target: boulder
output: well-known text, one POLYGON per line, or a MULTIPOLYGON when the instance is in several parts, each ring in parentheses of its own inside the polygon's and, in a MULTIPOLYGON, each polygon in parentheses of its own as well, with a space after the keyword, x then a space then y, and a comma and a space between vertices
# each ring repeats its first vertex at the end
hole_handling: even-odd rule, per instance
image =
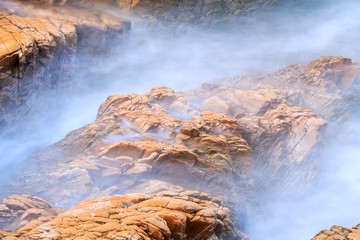
POLYGON ((42 222, 46 222, 54 218, 59 212, 59 210, 55 210, 44 200, 40 198, 26 195, 12 195, 0 201, 0 229, 5 231, 9 231, 13 232, 29 223, 33 221, 42 222))
POLYGON ((134 194, 119 196, 102 197, 81 202, 80 204, 60 214, 56 217, 44 223, 37 223, 31 222, 14 233, 1 232, 3 239, 42 239, 66 239, 160 239, 235 239, 246 240, 247 236, 238 230, 235 226, 230 214, 230 210, 220 202, 203 193, 194 191, 170 192, 165 191, 149 195, 139 194, 134 194))
POLYGON ((312 240, 359 240, 360 238, 360 225, 358 225, 352 228, 347 228, 335 225, 330 228, 330 230, 324 230, 317 234, 312 240))
MULTIPOLYGON (((11 128, 23 119, 30 112, 36 113, 39 108, 50 109, 56 102, 58 97, 65 92, 70 93, 78 83, 74 79, 74 72, 79 68, 84 69, 90 69, 101 61, 101 57, 107 57, 115 49, 108 47, 114 44, 120 44, 126 40, 126 33, 130 27, 130 22, 126 19, 115 17, 103 12, 86 10, 81 8, 57 7, 49 7, 14 1, 0 3, 0 113, 0 127, 2 134, 11 132, 11 128), (88 59, 88 61, 79 61, 79 59, 88 59)), ((31 121, 27 121, 27 125, 32 125, 31 121)))

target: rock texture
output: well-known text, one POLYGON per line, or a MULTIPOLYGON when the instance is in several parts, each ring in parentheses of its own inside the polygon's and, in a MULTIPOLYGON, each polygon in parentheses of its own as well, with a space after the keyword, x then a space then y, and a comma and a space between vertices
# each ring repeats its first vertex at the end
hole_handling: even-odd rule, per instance
POLYGON ((36 221, 31 222, 13 234, 2 232, 4 239, 49 239, 160 239, 239 239, 244 240, 248 238, 236 228, 230 214, 230 210, 222 205, 217 199, 214 199, 205 194, 197 192, 182 191, 184 192, 162 192, 150 195, 135 194, 120 196, 103 197, 82 202, 77 206, 60 214, 54 219, 43 224, 36 221))
POLYGON ((347 117, 335 112, 340 109, 339 103, 344 103, 342 111, 352 111, 353 91, 358 85, 358 66, 347 59, 340 57, 324 57, 304 67, 291 66, 272 74, 259 74, 228 79, 215 83, 204 83, 201 88, 178 93, 166 87, 156 87, 146 94, 138 94, 112 95, 101 105, 95 122, 69 133, 64 139, 49 147, 30 156, 18 170, 19 174, 13 178, 10 186, 4 187, 2 194, 26 194, 38 195, 57 207, 67 208, 73 206, 73 202, 103 196, 127 193, 154 194, 162 191, 177 192, 188 190, 205 192, 214 196, 224 196, 224 200, 233 210, 239 225, 246 221, 247 209, 257 205, 255 193, 266 194, 266 191, 283 192, 296 185, 297 189, 312 182, 317 175, 320 163, 319 150, 324 140, 327 123, 312 110, 296 104, 317 108, 317 99, 329 99, 328 104, 323 104, 321 115, 334 117, 327 118, 330 125, 347 117), (280 85, 274 84, 269 88, 271 81, 280 81, 280 85))
POLYGON ((241 128, 234 118, 206 111, 199 113, 189 108, 187 101, 180 95, 175 93, 170 88, 154 88, 147 94, 112 95, 100 107, 97 120, 93 123, 70 133, 61 141, 45 150, 35 154, 24 164, 24 174, 18 180, 19 185, 15 189, 43 197, 53 204, 58 204, 62 207, 72 205, 75 199, 79 199, 124 192, 137 186, 140 181, 157 180, 186 187, 193 190, 206 189, 208 192, 235 196, 241 192, 251 195, 252 185, 249 180, 252 150, 246 141, 241 137, 241 128), (190 120, 180 120, 185 117, 190 120))
POLYGON ((158 0, 153 1, 141 0, 118 0, 114 1, 108 0, 84 0, 80 1, 68 0, 57 1, 51 0, 39 0, 40 2, 58 5, 69 5, 93 7, 96 6, 106 6, 117 7, 125 11, 130 11, 140 17, 152 19, 156 18, 164 21, 167 23, 189 23, 214 24, 224 20, 224 18, 230 18, 228 17, 251 15, 260 9, 265 9, 273 4, 277 2, 277 0, 214 0, 210 1, 192 0, 188 1, 158 0))
POLYGON ((324 230, 322 231, 313 238, 311 239, 314 240, 359 240, 360 238, 360 225, 358 225, 350 229, 351 228, 346 228, 339 226, 334 225, 336 226, 332 226, 330 230, 324 230))
POLYGON ((291 65, 274 73, 248 75, 225 79, 216 83, 204 83, 201 88, 188 91, 183 93, 193 108, 210 110, 215 112, 233 116, 242 127, 243 136, 253 149, 254 171, 257 187, 261 192, 269 190, 274 191, 270 186, 280 182, 280 189, 287 188, 298 184, 311 183, 316 176, 320 165, 318 151, 319 143, 323 142, 326 126, 329 125, 327 135, 335 136, 341 133, 351 133, 347 126, 350 115, 356 111, 357 107, 359 85, 360 81, 359 75, 360 65, 352 63, 349 58, 325 56, 305 66, 291 65), (321 116, 324 120, 317 117, 321 116))
POLYGON ((15 231, 20 228, 32 221, 42 222, 46 222, 50 220, 55 217, 58 213, 58 211, 54 209, 46 202, 42 199, 37 197, 33 197, 26 195, 19 196, 17 195, 12 195, 0 201, 0 229, 7 231, 15 231))
POLYGON ((356 110, 357 102, 359 98, 357 93, 359 89, 360 79, 359 75, 360 69, 360 65, 352 63, 351 59, 340 57, 324 56, 317 60, 312 62, 307 66, 299 66, 296 64, 292 64, 283 69, 278 70, 274 73, 247 75, 221 80, 219 84, 234 88, 255 90, 270 89, 270 91, 276 93, 283 99, 285 99, 292 104, 310 108, 329 123, 331 132, 343 128, 340 126, 345 126, 350 114, 356 110))
MULTIPOLYGON (((83 9, 52 7, 43 8, 38 5, 31 5, 14 1, 10 2, 0 2, 0 129, 4 132, 5 127, 9 127, 22 118, 26 118, 24 114, 30 111, 39 111, 32 108, 36 105, 50 105, 62 91, 69 91, 76 83, 73 79, 73 75, 76 68, 75 58, 101 55, 106 56, 110 50, 109 46, 123 41, 125 33, 131 25, 128 20, 119 18, 100 12, 90 11, 83 9)), ((82 63, 90 68, 95 62, 90 61, 82 63)))

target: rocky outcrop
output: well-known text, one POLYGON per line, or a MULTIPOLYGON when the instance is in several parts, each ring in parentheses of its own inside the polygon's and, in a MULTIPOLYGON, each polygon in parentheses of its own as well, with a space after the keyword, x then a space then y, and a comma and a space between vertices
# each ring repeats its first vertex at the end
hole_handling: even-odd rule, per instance
POLYGON ((324 230, 317 234, 312 240, 359 240, 360 238, 360 225, 358 225, 350 229, 351 228, 346 228, 339 226, 334 225, 336 226, 332 226, 330 230, 324 230))
POLYGON ((100 107, 97 119, 94 123, 69 133, 63 140, 45 150, 33 155, 24 165, 24 174, 18 178, 18 184, 13 190, 41 196, 57 206, 66 207, 74 203, 74 199, 81 199, 124 192, 134 188, 140 183, 152 180, 157 180, 178 185, 195 190, 201 189, 211 193, 230 195, 235 196, 241 192, 242 197, 251 196, 252 186, 249 176, 252 152, 251 148, 241 135, 241 128, 234 118, 210 112, 199 113, 189 108, 187 101, 180 95, 167 88, 155 88, 150 92, 143 95, 134 94, 122 95, 112 95, 100 107), (186 118, 181 121, 180 117, 186 118))
POLYGON ((360 65, 352 63, 350 59, 338 56, 339 57, 324 56, 317 60, 312 62, 307 66, 299 66, 295 64, 290 65, 273 73, 248 75, 225 79, 217 84, 239 89, 246 89, 259 91, 265 89, 277 94, 280 98, 285 99, 291 104, 310 108, 329 123, 329 129, 332 134, 338 134, 337 130, 344 128, 350 115, 357 110, 357 103, 359 98, 357 93, 359 89, 360 79, 360 65))
POLYGON ((168 191, 150 195, 136 194, 119 196, 103 197, 82 202, 77 206, 60 214, 52 220, 44 224, 34 221, 21 228, 13 234, 2 232, 4 239, 45 239, 118 239, 228 239, 239 239, 244 240, 248 238, 236 228, 230 214, 230 210, 222 205, 222 203, 217 199, 212 198, 206 194, 193 191, 172 192, 168 191))
MULTIPOLYGON (((188 190, 205 192, 214 196, 222 196, 240 223, 245 220, 248 208, 257 204, 255 192, 265 194, 267 190, 276 193, 291 188, 296 184, 297 189, 312 182, 317 175, 320 163, 319 150, 323 142, 327 123, 311 110, 294 104, 308 102, 307 96, 315 96, 314 90, 330 98, 336 94, 351 105, 342 91, 349 91, 358 85, 357 66, 342 58, 324 57, 305 67, 289 66, 290 70, 280 70, 273 74, 266 75, 269 79, 257 75, 234 78, 215 83, 204 83, 201 88, 178 93, 166 87, 156 87, 146 94, 138 94, 112 95, 101 105, 95 122, 69 133, 64 139, 53 145, 32 155, 18 170, 19 174, 13 178, 10 185, 3 188, 2 194, 21 194, 25 193, 40 196, 55 206, 65 208, 73 206, 74 202, 97 197, 128 193, 154 194, 162 191, 175 192, 188 190), (275 78, 284 84, 267 89, 267 82, 275 78), (310 86, 310 79, 316 79, 317 86, 310 86), (339 83, 343 81, 349 83, 348 87, 339 83), (258 83, 255 87, 250 85, 251 81, 258 83), (288 71, 291 77, 285 77, 288 71), (299 81, 293 80, 296 75, 299 81), (332 91, 336 87, 340 90, 332 91), (352 74, 347 74, 348 69, 352 74)), ((330 102, 326 111, 336 111, 337 107, 336 102, 330 102)), ((334 120, 329 118, 330 123, 334 120)))
POLYGON ((80 1, 68 0, 57 1, 51 0, 38 0, 41 2, 50 4, 61 5, 85 6, 89 7, 100 6, 106 6, 117 7, 122 10, 131 12, 136 15, 154 20, 154 18, 162 20, 168 23, 189 23, 214 24, 224 20, 226 18, 237 16, 242 16, 251 15, 260 9, 265 9, 273 4, 277 2, 277 0, 247 0, 243 1, 225 0, 201 1, 202 0, 180 1, 176 1, 158 0, 154 1, 138 0, 118 0, 114 1, 108 0, 84 0, 80 1))
MULTIPOLYGON (((253 104, 249 103, 250 108, 239 105, 243 109, 239 119, 210 111, 191 106, 184 96, 166 87, 155 87, 148 93, 142 95, 136 94, 112 95, 101 105, 95 122, 69 133, 64 139, 42 151, 33 154, 19 169, 20 174, 11 181, 11 185, 4 188, 4 194, 15 194, 28 193, 42 197, 55 206, 65 208, 72 206, 74 202, 101 196, 128 193, 155 193, 165 190, 170 191, 181 188, 209 193, 215 196, 224 196, 227 203, 232 209, 240 226, 245 220, 249 208, 258 205, 254 192, 290 176, 291 170, 300 166, 314 174, 316 170, 310 168, 319 163, 310 155, 321 143, 326 122, 320 119, 310 110, 306 110, 300 107, 291 107, 282 103, 271 105, 264 111, 260 111, 265 103, 277 98, 272 95, 264 95, 262 105, 259 97, 260 93, 255 91, 233 94, 241 98, 253 99, 253 104), (264 177, 261 183, 257 181, 255 190, 252 169, 263 166, 264 177)), ((220 101, 218 97, 205 98, 205 101, 220 101)), ((307 179, 299 178, 300 183, 312 179, 306 175, 307 179)), ((227 115, 232 112, 230 106, 227 115)))
POLYGON ((12 195, 0 201, 0 229, 6 231, 15 231, 20 228, 32 221, 42 222, 46 222, 54 218, 59 212, 51 207, 47 202, 40 198, 26 195, 18 196, 20 195, 12 195))
POLYGON ((192 108, 202 110, 208 110, 233 116, 242 127, 242 135, 253 148, 254 171, 257 187, 261 192, 273 190, 274 183, 280 183, 280 189, 288 189, 293 185, 301 185, 311 183, 316 176, 320 166, 318 151, 320 143, 324 141, 326 126, 329 125, 327 133, 330 136, 341 134, 350 134, 351 130, 347 125, 351 114, 359 110, 357 104, 360 79, 359 74, 360 66, 346 58, 325 56, 305 66, 291 65, 274 73, 248 75, 225 79, 215 83, 204 83, 201 88, 182 93, 189 101, 192 108), (324 119, 318 119, 317 114, 324 119))
POLYGON ((184 93, 192 104, 194 108, 205 109, 220 113, 224 113, 235 118, 242 128, 242 135, 247 141, 253 149, 252 173, 256 180, 257 189, 263 193, 270 191, 274 192, 274 186, 278 186, 281 189, 289 189, 295 184, 300 191, 300 186, 305 187, 313 181, 318 172, 320 163, 318 157, 319 150, 323 141, 327 123, 316 115, 312 110, 292 105, 293 104, 276 91, 266 90, 244 90, 208 83, 199 88, 184 93))
MULTIPOLYGON (((0 2, 0 29, 0 129, 4 132, 4 127, 9 127, 18 121, 37 104, 48 106, 63 91, 69 91, 76 82, 73 77, 76 66, 75 58, 82 58, 88 56, 107 56, 110 50, 109 46, 115 43, 120 43, 125 37, 125 32, 130 28, 130 21, 115 17, 104 13, 80 9, 53 7, 44 8, 37 5, 31 5, 14 1, 10 2, 0 2)), ((86 64, 89 68, 95 63, 82 61, 81 69, 86 64)))

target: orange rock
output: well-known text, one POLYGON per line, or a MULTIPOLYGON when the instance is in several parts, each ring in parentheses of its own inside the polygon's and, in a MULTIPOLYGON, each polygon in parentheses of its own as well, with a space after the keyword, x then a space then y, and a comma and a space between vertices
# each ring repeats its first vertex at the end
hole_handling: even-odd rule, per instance
POLYGON ((317 234, 312 240, 329 240, 333 239, 346 240, 360 240, 360 225, 358 225, 350 229, 351 228, 346 228, 339 226, 334 225, 336 226, 332 226, 330 230, 324 230, 317 234))
MULTIPOLYGON (((51 105, 56 97, 48 98, 45 102, 43 98, 45 92, 56 87, 59 94, 76 86, 76 82, 73 78, 73 73, 78 66, 75 61, 75 57, 89 56, 87 62, 82 62, 83 66, 91 67, 99 62, 91 62, 94 56, 104 57, 114 50, 109 48, 113 42, 117 44, 126 39, 125 34, 130 27, 130 20, 116 17, 103 12, 79 8, 59 7, 52 7, 14 0, 7 4, 1 6, 3 10, 0 14, 0 72, 0 111, 4 113, 0 115, 0 121, 6 131, 26 117, 21 115, 30 112, 34 105, 51 105)), ((31 126, 31 121, 26 123, 31 126)))
MULTIPOLYGON (((13 234, 4 232, 0 232, 1 236, 5 239, 9 240, 16 236, 16 239, 46 239, 50 238, 89 239, 112 239, 120 237, 128 239, 132 238, 141 239, 208 239, 212 237, 219 239, 240 239, 245 240, 248 238, 234 226, 228 210, 223 206, 213 203, 210 197, 203 200, 187 197, 185 201, 186 191, 181 194, 174 192, 173 197, 168 197, 161 194, 143 195, 136 194, 120 196, 104 197, 94 199, 82 202, 77 206, 60 214, 55 218, 45 223, 31 222, 13 234), (220 211, 224 213, 220 219, 216 213, 220 211), (229 231, 235 235, 229 235, 229 231)), ((199 196, 202 193, 191 193, 199 196)))
POLYGON ((20 195, 12 195, 0 201, 0 229, 7 231, 14 231, 27 224, 31 222, 34 225, 33 221, 36 220, 41 223, 46 222, 55 217, 59 213, 54 209, 46 202, 42 199, 37 197, 33 197, 26 195, 18 196, 20 195))

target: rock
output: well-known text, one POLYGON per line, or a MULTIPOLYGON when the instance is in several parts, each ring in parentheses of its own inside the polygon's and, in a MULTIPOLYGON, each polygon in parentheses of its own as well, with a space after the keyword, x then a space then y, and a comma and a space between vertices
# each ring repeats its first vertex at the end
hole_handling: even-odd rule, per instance
POLYGON ((55 218, 43 224, 38 225, 30 223, 13 234, 5 233, 0 232, 5 239, 12 239, 15 235, 17 239, 37 239, 60 238, 79 239, 77 238, 96 239, 108 239, 121 238, 128 239, 132 238, 141 239, 239 239, 243 240, 247 239, 246 235, 242 233, 235 227, 231 217, 229 209, 212 201, 210 197, 204 199, 200 199, 192 196, 201 196, 200 192, 172 192, 172 194, 165 192, 149 195, 137 194, 133 194, 120 196, 102 197, 82 202, 77 206, 66 211, 60 214, 55 218), (27 231, 23 231, 26 227, 27 231))
MULTIPOLYGON (((239 194, 254 201, 252 193, 252 184, 250 180, 250 173, 252 154, 252 149, 242 137, 242 129, 234 118, 206 111, 201 113, 190 108, 185 98, 171 89, 162 87, 153 89, 148 93, 141 95, 136 94, 112 95, 101 105, 95 122, 84 127, 69 133, 63 140, 48 148, 35 154, 26 162, 13 186, 6 188, 13 193, 25 193, 37 194, 56 206, 65 208, 71 206, 75 200, 81 200, 100 196, 105 192, 112 194, 120 193, 136 188, 138 184, 143 184, 148 181, 157 180, 184 187, 193 190, 200 190, 219 195, 224 195, 234 198, 239 194), (192 118, 181 120, 173 115, 185 115, 192 118)), ((238 201, 244 205, 247 201, 238 201)))
POLYGON ((274 73, 248 75, 225 79, 219 82, 217 85, 244 90, 269 91, 275 93, 280 98, 285 99, 289 104, 296 105, 311 109, 328 122, 329 126, 329 134, 334 135, 339 134, 339 128, 344 133, 343 129, 347 127, 347 121, 351 113, 356 111, 357 105, 359 98, 357 93, 360 85, 359 76, 360 65, 354 63, 349 59, 338 56, 339 57, 324 56, 306 66, 291 65, 274 73))
POLYGON ((220 112, 226 109, 229 115, 235 118, 240 126, 242 126, 242 135, 253 149, 253 156, 251 164, 253 169, 252 173, 256 181, 257 190, 266 194, 266 188, 275 193, 276 185, 280 192, 284 189, 290 189, 294 186, 301 191, 300 186, 306 187, 310 185, 316 177, 320 167, 319 155, 326 131, 327 123, 316 115, 312 110, 292 105, 282 94, 272 90, 243 90, 220 85, 206 83, 201 88, 188 91, 181 93, 186 96, 190 103, 197 103, 191 106, 195 108, 201 103, 199 109, 216 111, 220 112), (214 98, 218 102, 223 102, 228 108, 220 108, 214 102, 214 98))
MULTIPOLYGON (((240 225, 246 219, 247 209, 257 204, 255 192, 266 192, 270 188, 274 193, 283 192, 295 185, 305 187, 312 182, 317 175, 320 163, 319 152, 324 139, 327 123, 312 110, 295 105, 294 94, 300 99, 306 98, 308 91, 291 89, 291 84, 304 84, 304 78, 297 66, 290 66, 283 72, 290 72, 299 79, 297 83, 292 77, 288 79, 278 72, 269 77, 269 81, 275 76, 283 76, 282 81, 293 81, 282 89, 276 88, 261 88, 268 80, 258 75, 228 79, 221 82, 204 84, 201 88, 178 93, 167 87, 155 87, 149 92, 141 95, 137 94, 112 95, 100 106, 96 120, 92 123, 69 133, 64 139, 53 145, 32 155, 19 168, 19 174, 13 177, 11 184, 3 188, 2 194, 21 194, 26 193, 42 197, 55 206, 64 208, 71 207, 75 202, 102 196, 126 193, 155 193, 161 191, 171 191, 181 188, 190 191, 200 191, 217 196, 224 196, 236 215, 240 225), (245 85, 249 80, 263 83, 252 88, 245 85)), ((351 66, 347 61, 335 60, 320 60, 330 62, 329 66, 339 68, 351 66)), ((330 99, 334 95, 323 85, 325 90, 318 90, 330 99)), ((325 79, 327 74, 319 74, 318 82, 334 81, 325 79)), ((352 85, 356 85, 358 80, 354 79, 352 85)))
POLYGON ((20 195, 12 195, 0 201, 0 229, 7 231, 15 231, 20 228, 33 221, 46 222, 58 215, 58 211, 54 209, 46 202, 42 199, 37 197, 33 197, 26 195, 18 196, 20 195))
POLYGON ((330 230, 324 230, 317 234, 312 240, 359 240, 360 238, 360 225, 358 225, 350 229, 351 228, 346 228, 339 226, 334 225, 336 226, 332 226, 330 230))
MULTIPOLYGON (((23 118, 24 114, 33 110, 34 106, 47 108, 51 108, 51 103, 54 103, 61 93, 68 92, 78 84, 73 78, 74 72, 79 66, 83 69, 84 65, 89 68, 100 62, 93 62, 89 61, 76 64, 75 58, 87 58, 101 55, 105 58, 112 50, 109 46, 124 41, 126 33, 131 25, 127 19, 118 18, 98 11, 91 11, 79 8, 43 7, 22 2, 13 1, 4 5, 0 4, 0 33, 1 37, 0 52, 0 113, 0 128, 3 134, 23 118)), ((31 121, 27 121, 27 125, 31 125, 31 121)))
POLYGON ((220 0, 210 0, 202 1, 198 0, 184 1, 168 1, 162 0, 152 1, 136 0, 132 1, 128 0, 118 0, 114 1, 106 0, 84 0, 82 1, 66 0, 59 1, 47 0, 42 1, 49 4, 64 5, 86 6, 87 7, 106 6, 117 7, 124 11, 130 11, 134 14, 141 17, 150 18, 156 17, 157 18, 168 23, 174 23, 178 22, 183 23, 191 23, 212 24, 217 23, 227 17, 242 16, 250 15, 254 14, 257 10, 266 8, 278 1, 274 0, 250 0, 242 1, 220 0))

